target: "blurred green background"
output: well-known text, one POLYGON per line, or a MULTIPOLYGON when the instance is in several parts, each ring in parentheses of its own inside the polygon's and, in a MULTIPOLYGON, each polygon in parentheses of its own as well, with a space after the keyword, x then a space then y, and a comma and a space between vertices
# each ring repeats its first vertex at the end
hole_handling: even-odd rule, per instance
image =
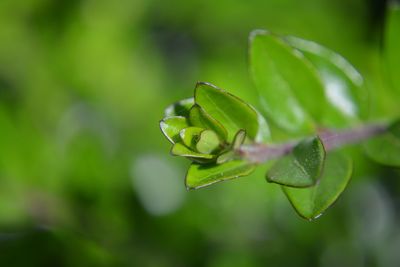
MULTIPOLYGON (((247 71, 247 36, 252 29, 265 28, 281 34, 291 34, 318 42, 344 55, 364 76, 372 97, 387 86, 381 72, 380 50, 385 1, 373 0, 310 0, 228 1, 194 0, 190 1, 124 0, 0 0, 0 266, 207 266, 211 267, 240 266, 400 266, 400 176, 399 171, 373 164, 356 151, 355 175, 349 187, 332 209, 315 222, 307 222, 297 216, 278 186, 265 183, 263 167, 253 175, 200 190, 187 192, 183 182, 187 161, 169 156, 169 144, 157 127, 165 107, 174 101, 191 96, 196 80, 208 81, 228 90, 255 105, 258 101, 247 71)), ((386 108, 386 103, 374 101, 371 105, 372 115, 386 108)))

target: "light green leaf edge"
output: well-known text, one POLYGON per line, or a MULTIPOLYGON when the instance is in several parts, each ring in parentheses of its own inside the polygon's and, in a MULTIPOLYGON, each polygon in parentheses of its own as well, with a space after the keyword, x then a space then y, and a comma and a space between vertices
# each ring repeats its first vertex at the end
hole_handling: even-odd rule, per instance
POLYGON ((204 164, 192 163, 189 168, 186 175, 185 180, 185 184, 187 189, 189 190, 202 188, 211 185, 215 183, 224 181, 248 175, 255 169, 255 165, 241 160, 233 160, 222 164, 204 164))
POLYGON ((174 156, 180 156, 187 157, 195 159, 207 159, 211 160, 211 159, 215 158, 215 156, 210 154, 204 154, 193 151, 184 145, 180 143, 175 143, 171 149, 170 153, 174 156))
MULTIPOLYGON (((294 48, 300 50, 308 60, 316 69, 319 73, 322 81, 324 85, 326 98, 329 105, 329 112, 333 112, 339 115, 340 114, 342 120, 345 118, 348 122, 353 119, 353 122, 357 122, 361 118, 365 118, 368 114, 369 102, 368 104, 369 94, 364 85, 364 80, 362 76, 355 67, 351 64, 341 55, 315 42, 292 36, 287 36, 283 39, 294 48), (330 92, 329 90, 334 90, 326 84, 332 81, 325 81, 329 77, 324 77, 328 74, 325 69, 320 69, 320 67, 313 57, 316 57, 323 60, 325 64, 329 64, 335 68, 335 71, 341 74, 339 78, 335 77, 341 83, 350 84, 348 91, 330 92), (337 97, 337 93, 351 93, 346 97, 350 97, 352 99, 345 99, 337 97), (350 114, 350 112, 355 112, 354 114, 350 114)), ((328 79, 334 79, 332 76, 328 79)))
POLYGON ((179 135, 181 130, 188 127, 189 126, 185 117, 177 116, 170 116, 172 117, 167 117, 161 120, 159 123, 160 128, 165 137, 173 144, 174 144, 179 141, 180 141, 180 135, 179 135))
POLYGON ((258 123, 259 129, 258 127, 258 132, 254 140, 255 142, 264 143, 271 141, 271 134, 270 129, 268 125, 267 121, 263 115, 253 107, 251 106, 256 112, 257 114, 258 123))
POLYGON ((226 91, 206 82, 198 82, 195 88, 194 98, 196 103, 208 114, 224 126, 228 133, 227 141, 232 142, 234 136, 239 129, 246 129, 247 134, 250 139, 254 140, 258 134, 259 125, 259 121, 258 115, 254 108, 239 98, 226 91), (226 103, 220 103, 222 98, 226 103))
POLYGON ((232 148, 233 150, 237 149, 244 143, 246 136, 246 130, 244 129, 240 129, 235 135, 232 144, 232 148))
POLYGON ((202 107, 197 104, 194 104, 190 110, 189 115, 189 120, 191 125, 197 127, 203 128, 206 129, 210 129, 217 133, 220 138, 224 141, 226 140, 228 135, 227 131, 223 125, 218 121, 207 113, 202 107))

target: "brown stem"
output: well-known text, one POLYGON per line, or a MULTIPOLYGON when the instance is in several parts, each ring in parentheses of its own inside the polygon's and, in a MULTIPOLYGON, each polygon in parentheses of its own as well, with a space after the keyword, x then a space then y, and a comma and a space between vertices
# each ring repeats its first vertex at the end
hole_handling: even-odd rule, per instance
MULTIPOLYGON (((380 123, 376 123, 372 124, 368 124, 361 127, 351 129, 342 131, 326 130, 322 131, 318 134, 323 144, 326 151, 341 147, 347 145, 357 143, 369 138, 379 135, 387 131, 389 125, 380 123)), ((237 151, 238 154, 251 162, 257 163, 261 163, 289 154, 300 141, 290 141, 290 142, 278 144, 263 144, 259 143, 241 146, 237 151)))

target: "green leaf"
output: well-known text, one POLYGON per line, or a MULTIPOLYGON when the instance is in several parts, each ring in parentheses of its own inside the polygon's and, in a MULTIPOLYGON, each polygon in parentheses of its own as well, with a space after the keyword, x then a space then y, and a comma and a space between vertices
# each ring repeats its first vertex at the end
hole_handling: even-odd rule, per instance
POLYGON ((245 129, 250 139, 254 140, 258 133, 258 117, 256 111, 250 106, 237 97, 232 95, 225 91, 205 82, 198 82, 195 91, 195 102, 203 108, 205 112, 211 116, 223 125, 227 131, 228 135, 227 138, 228 142, 232 141, 234 136, 238 130, 245 129))
POLYGON ((319 137, 314 137, 312 138, 308 138, 299 143, 294 149, 293 152, 277 161, 268 172, 266 177, 268 182, 276 183, 288 186, 297 187, 309 187, 315 185, 319 178, 324 165, 325 155, 325 150, 319 137))
POLYGON ((400 120, 392 124, 389 128, 387 132, 379 136, 377 136, 368 140, 365 145, 365 149, 368 156, 374 160, 382 164, 392 166, 400 167, 400 120))
POLYGON ((400 77, 399 73, 400 67, 400 51, 399 47, 400 43, 400 6, 394 4, 389 6, 387 15, 387 19, 385 28, 384 51, 385 59, 387 66, 387 70, 390 75, 391 80, 397 92, 398 97, 400 94, 400 77))
POLYGON ((193 98, 184 99, 177 102, 169 106, 165 109, 165 117, 175 116, 179 116, 188 117, 189 115, 190 108, 193 106, 194 102, 194 98, 192 97, 193 98))
POLYGON ((329 152, 327 155, 322 176, 319 181, 315 186, 307 188, 297 188, 282 186, 282 189, 298 214, 305 219, 312 220, 317 218, 328 208, 334 203, 346 187, 351 177, 352 171, 352 162, 345 156, 338 152, 329 152))
POLYGON ((267 122, 264 116, 261 114, 256 110, 257 115, 258 119, 258 131, 257 135, 254 140, 255 142, 264 143, 265 143, 271 140, 270 130, 267 122))
POLYGON ((361 118, 366 116, 368 109, 367 97, 368 95, 365 89, 362 76, 346 59, 329 49, 314 42, 290 36, 285 39, 290 45, 299 50, 311 63, 317 70, 323 82, 326 98, 329 105, 325 106, 323 110, 323 125, 328 126, 347 126, 357 121, 361 118))
POLYGON ((170 117, 167 117, 160 121, 160 127, 163 133, 171 143, 175 143, 181 140, 179 134, 181 130, 189 126, 187 122, 186 118, 178 116, 174 116, 170 117))
POLYGON ((201 132, 205 129, 197 127, 187 127, 189 128, 182 129, 180 132, 180 137, 184 145, 185 145, 190 148, 195 148, 197 142, 201 132))
POLYGON ((246 131, 242 129, 240 129, 235 135, 232 144, 232 148, 233 150, 237 149, 244 143, 246 136, 246 131))
POLYGON ((239 158, 235 151, 237 149, 244 143, 246 136, 246 131, 242 129, 236 133, 236 134, 233 141, 228 149, 217 157, 217 161, 216 159, 217 164, 221 164, 227 162, 236 158, 239 158))
POLYGON ((216 164, 204 164, 192 163, 188 170, 186 177, 185 182, 187 189, 196 189, 210 185, 219 182, 248 175, 254 170, 255 166, 245 161, 237 160, 233 160, 220 165, 216 164))
POLYGON ((175 143, 172 148, 171 150, 171 154, 175 156, 182 156, 191 158, 196 159, 212 159, 216 157, 214 155, 198 153, 198 152, 190 150, 189 148, 184 145, 180 143, 175 143))
POLYGON ((195 104, 191 109, 190 111, 189 120, 191 124, 191 125, 202 128, 206 129, 210 129, 217 133, 221 140, 226 140, 227 138, 227 132, 225 128, 221 124, 221 123, 216 120, 204 111, 200 106, 195 104))
POLYGON ((218 164, 222 164, 229 161, 234 159, 236 156, 235 152, 233 150, 229 150, 221 154, 217 157, 216 163, 218 164))
POLYGON ((196 148, 200 153, 209 154, 213 152, 219 147, 220 141, 217 134, 214 131, 210 130, 205 130, 200 133, 199 139, 196 145, 196 148))
POLYGON ((269 118, 273 120, 277 125, 286 130, 298 133, 311 133, 314 128, 314 119, 320 120, 325 101, 323 85, 315 69, 304 57, 299 51, 294 49, 287 44, 280 38, 271 34, 266 31, 257 30, 250 33, 250 71, 261 98, 261 104, 269 118))

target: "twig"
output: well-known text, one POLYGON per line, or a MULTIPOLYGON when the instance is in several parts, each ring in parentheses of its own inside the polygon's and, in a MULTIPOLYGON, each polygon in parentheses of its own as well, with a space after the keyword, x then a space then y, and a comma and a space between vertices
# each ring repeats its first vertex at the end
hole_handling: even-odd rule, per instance
MULTIPOLYGON (((326 151, 332 150, 347 145, 357 143, 369 138, 385 133, 388 128, 388 124, 376 123, 372 123, 360 127, 342 131, 326 130, 321 131, 318 135, 322 142, 326 151)), ((276 144, 267 144, 257 143, 249 145, 243 145, 235 151, 244 158, 253 163, 261 163, 289 154, 300 141, 290 141, 286 143, 276 144)))

